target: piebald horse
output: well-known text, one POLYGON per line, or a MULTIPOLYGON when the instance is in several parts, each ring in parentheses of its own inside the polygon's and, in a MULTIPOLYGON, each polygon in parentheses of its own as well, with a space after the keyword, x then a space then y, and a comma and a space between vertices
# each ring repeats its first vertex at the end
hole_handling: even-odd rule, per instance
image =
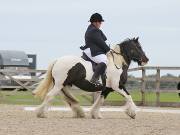
POLYGON ((78 117, 80 118, 85 117, 85 113, 74 96, 69 92, 69 89, 73 89, 73 86, 77 87, 83 90, 90 92, 101 91, 101 93, 98 97, 95 102, 92 106, 90 113, 92 118, 98 119, 102 117, 99 110, 101 105, 103 104, 104 100, 110 92, 115 91, 123 96, 126 100, 125 110, 126 114, 132 118, 135 118, 136 114, 136 106, 133 101, 131 96, 124 86, 127 80, 127 71, 132 60, 142 66, 144 65, 149 61, 145 54, 137 38, 128 39, 119 44, 115 45, 113 49, 112 49, 107 53, 108 61, 106 72, 105 85, 106 87, 101 86, 90 83, 89 79, 90 80, 93 74, 93 70, 91 62, 87 61, 80 57, 74 56, 65 56, 58 59, 51 63, 48 68, 45 77, 39 85, 33 92, 34 95, 43 99, 42 103, 37 109, 37 117, 42 117, 40 118, 46 117, 45 113, 51 100, 57 95, 61 92, 64 96, 66 101, 69 105, 74 113, 74 117, 78 117))

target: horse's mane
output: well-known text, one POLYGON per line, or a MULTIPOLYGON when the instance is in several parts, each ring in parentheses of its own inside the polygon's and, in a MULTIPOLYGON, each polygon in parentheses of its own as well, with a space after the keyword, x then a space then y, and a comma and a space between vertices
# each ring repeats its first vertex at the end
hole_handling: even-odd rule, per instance
POLYGON ((121 53, 122 54, 122 58, 117 60, 120 61, 124 61, 122 62, 128 64, 128 60, 129 61, 126 55, 124 55, 124 51, 126 51, 122 48, 125 48, 129 43, 130 45, 130 42, 134 40, 134 38, 130 39, 131 38, 128 38, 126 39, 120 43, 115 45, 113 48, 114 51, 118 53, 121 53))
POLYGON ((121 50, 123 46, 124 46, 128 45, 130 41, 134 40, 135 39, 130 39, 128 38, 126 39, 122 42, 113 46, 112 50, 106 55, 111 56, 111 53, 114 52, 116 53, 114 55, 113 57, 116 57, 116 59, 114 59, 114 62, 115 64, 120 66, 121 67, 123 62, 125 64, 127 65, 127 62, 125 57, 127 57, 123 55, 125 54, 121 52, 123 51, 121 50), (119 55, 115 55, 116 54, 117 54, 120 53, 121 57, 119 55))
POLYGON ((121 46, 129 44, 130 41, 135 40, 133 39, 128 38, 123 41, 113 46, 113 50, 118 51, 119 50, 119 46, 120 48, 121 46))
POLYGON ((126 39, 120 43, 116 44, 118 45, 119 45, 119 46, 128 44, 129 42, 135 40, 133 39, 128 38, 126 39))

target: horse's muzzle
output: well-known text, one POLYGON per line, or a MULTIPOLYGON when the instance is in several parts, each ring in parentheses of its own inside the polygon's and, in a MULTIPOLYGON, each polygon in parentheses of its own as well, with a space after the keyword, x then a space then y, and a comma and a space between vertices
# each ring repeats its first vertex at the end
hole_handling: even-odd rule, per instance
POLYGON ((141 65, 143 66, 147 64, 149 60, 145 55, 144 55, 141 60, 141 65))

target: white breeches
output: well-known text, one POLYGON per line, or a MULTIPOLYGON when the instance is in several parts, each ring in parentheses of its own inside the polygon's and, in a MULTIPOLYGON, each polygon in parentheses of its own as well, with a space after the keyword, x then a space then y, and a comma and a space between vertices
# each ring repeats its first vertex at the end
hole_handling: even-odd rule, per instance
POLYGON ((104 54, 102 54, 92 57, 91 53, 90 48, 88 48, 84 50, 84 52, 90 59, 96 63, 101 63, 102 62, 106 64, 107 65, 108 60, 106 55, 104 54))

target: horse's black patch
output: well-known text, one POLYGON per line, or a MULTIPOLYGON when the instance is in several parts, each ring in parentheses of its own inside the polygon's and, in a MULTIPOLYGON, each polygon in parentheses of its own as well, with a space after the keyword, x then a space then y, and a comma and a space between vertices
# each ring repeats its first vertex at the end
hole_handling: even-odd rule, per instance
POLYGON ((67 74, 68 75, 64 83, 63 82, 64 87, 65 85, 69 85, 72 86, 72 85, 76 80, 80 80, 85 79, 86 75, 86 71, 84 67, 81 63, 78 63, 70 69, 67 74))
POLYGON ((125 85, 127 81, 128 73, 127 75, 128 70, 128 66, 124 65, 123 64, 122 70, 123 68, 123 71, 120 76, 119 87, 119 88, 124 90, 128 96, 129 95, 130 95, 125 86, 125 85))
POLYGON ((177 86, 177 89, 180 90, 180 81, 177 86))
POLYGON ((131 95, 130 94, 127 90, 125 86, 124 85, 119 87, 121 88, 119 89, 123 89, 127 95, 131 95))
POLYGON ((128 73, 127 75, 128 70, 128 66, 124 65, 123 64, 122 69, 123 70, 120 76, 119 87, 123 85, 125 85, 125 84, 127 81, 128 73))
POLYGON ((103 95, 105 99, 109 94, 109 93, 114 91, 112 88, 106 87, 107 88, 103 90, 101 94, 102 95, 103 95))
MULTIPOLYGON (((177 86, 177 89, 180 90, 180 81, 177 86)), ((180 98, 180 93, 178 93, 178 94, 180 98)))
POLYGON ((64 86, 68 85, 72 86, 73 84, 79 88, 86 91, 90 92, 101 91, 103 88, 103 86, 99 86, 98 84, 98 86, 89 82, 89 81, 85 79, 86 77, 86 70, 84 66, 80 63, 77 63, 76 65, 71 68, 67 74, 68 75, 66 79, 63 84, 64 86))

